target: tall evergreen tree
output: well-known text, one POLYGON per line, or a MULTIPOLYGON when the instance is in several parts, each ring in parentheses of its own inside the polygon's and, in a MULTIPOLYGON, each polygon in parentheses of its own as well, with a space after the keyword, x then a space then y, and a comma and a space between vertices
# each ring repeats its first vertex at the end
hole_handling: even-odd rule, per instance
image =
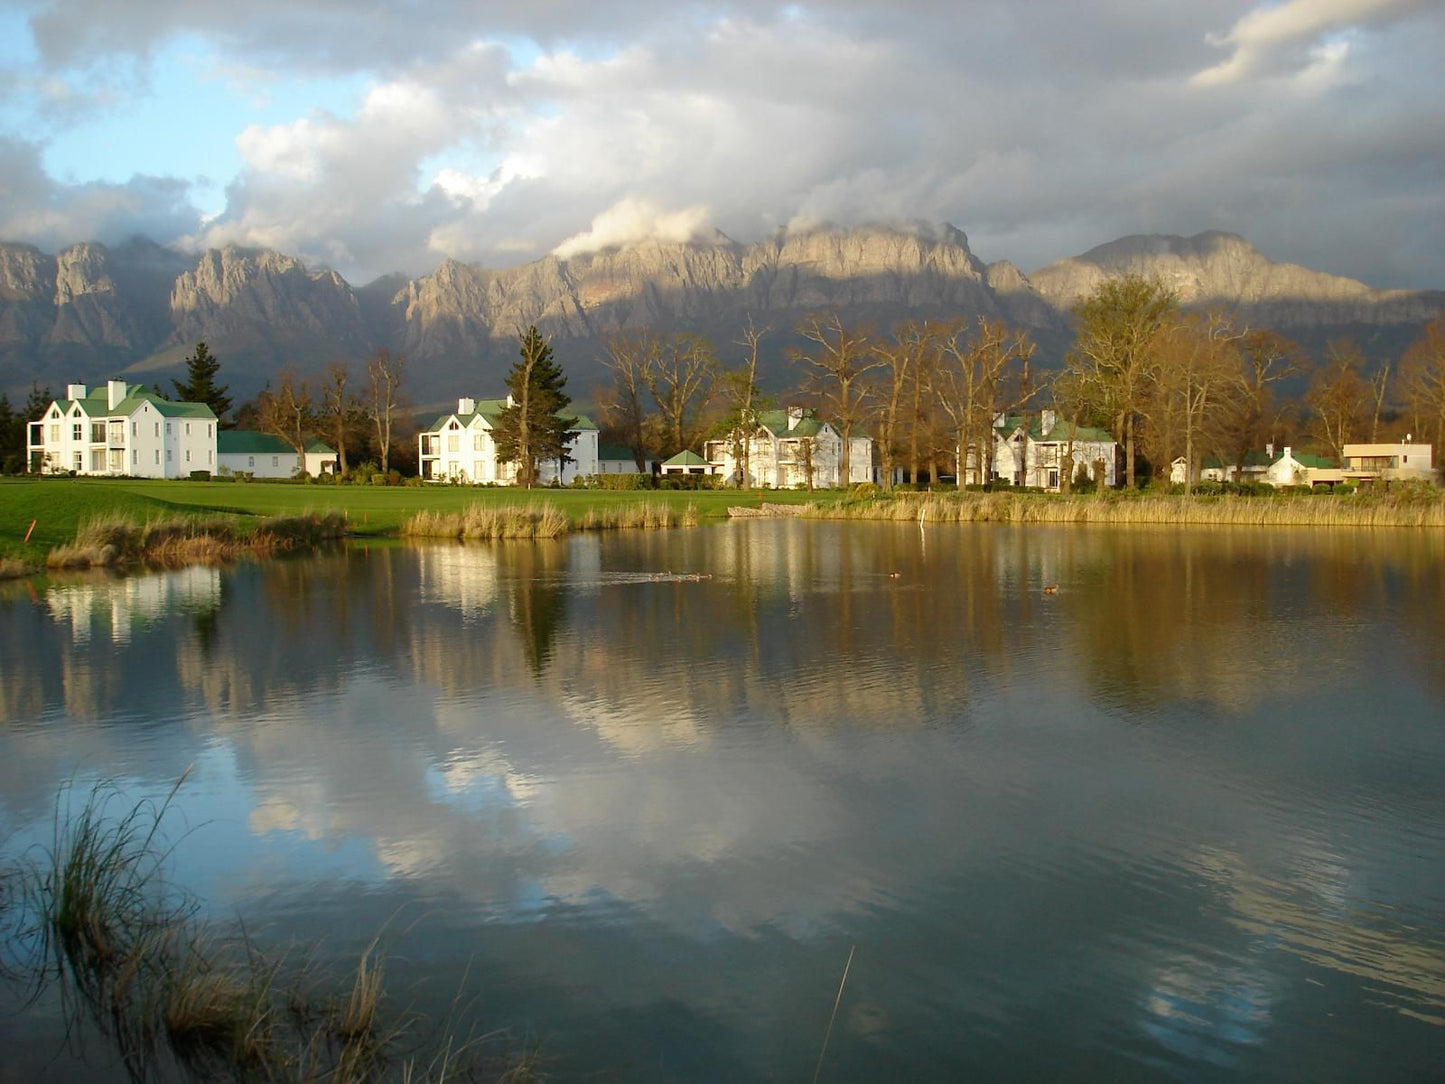
POLYGON ((518 483, 528 488, 536 485, 539 462, 557 460, 560 474, 561 466, 572 459, 567 453, 567 445, 578 419, 565 413, 572 400, 565 392, 566 377, 554 359, 552 349, 534 325, 519 336, 520 353, 506 381, 512 403, 502 411, 498 427, 493 434, 500 460, 518 463, 518 483))
POLYGON ((188 379, 184 382, 172 381, 180 401, 202 403, 210 407, 220 421, 223 428, 229 428, 229 423, 224 420, 224 415, 230 410, 231 400, 226 394, 229 386, 217 386, 214 379, 220 368, 220 363, 209 351, 204 342, 198 342, 192 354, 185 359, 188 379))
MULTIPOLYGON (((20 427, 22 435, 28 432, 28 424, 41 420, 55 398, 49 385, 42 391, 37 382, 32 382, 32 391, 27 399, 23 413, 23 420, 20 427)), ((39 467, 38 457, 42 454, 37 452, 35 461, 27 465, 27 470, 38 471, 39 467)))
POLYGON ((24 441, 24 427, 15 414, 6 394, 0 393, 0 473, 12 473, 14 463, 23 463, 24 441))

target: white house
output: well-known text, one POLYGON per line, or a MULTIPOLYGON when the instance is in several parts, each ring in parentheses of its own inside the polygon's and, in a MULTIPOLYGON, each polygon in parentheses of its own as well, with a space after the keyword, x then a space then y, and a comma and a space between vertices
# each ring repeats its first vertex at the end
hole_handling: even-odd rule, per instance
POLYGON ((303 465, 307 474, 314 477, 337 471, 337 452, 322 442, 314 439, 306 444, 304 457, 300 457, 293 446, 283 439, 272 434, 243 430, 222 430, 217 437, 217 473, 248 474, 258 478, 292 478, 303 465))
POLYGON ((689 475, 706 475, 714 472, 708 461, 689 450, 684 450, 663 462, 660 467, 660 473, 664 475, 674 474, 689 475))
MULTIPOLYGON (((426 480, 478 484, 513 485, 517 483, 518 463, 500 460, 492 433, 499 426, 502 411, 514 402, 510 395, 505 399, 481 400, 461 397, 456 411, 443 415, 418 435, 420 474, 426 480)), ((566 448, 570 459, 560 464, 556 459, 539 462, 538 483, 545 485, 558 481, 565 486, 577 478, 599 474, 597 427, 585 417, 578 415, 566 448)))
MULTIPOLYGON (((989 481, 1003 481, 1012 485, 1036 487, 1055 492, 1062 488, 1065 472, 1071 481, 1083 470, 1092 484, 1097 482, 1096 472, 1102 460, 1105 486, 1114 486, 1117 475, 1117 443, 1106 430, 1081 425, 1061 419, 1054 410, 1042 410, 1038 416, 997 416, 993 430, 993 464, 989 481)), ((975 447, 959 450, 961 483, 980 484, 984 470, 975 447)))
MULTIPOLYGON (((1288 445, 1277 451, 1273 444, 1267 444, 1264 452, 1252 451, 1245 454, 1242 467, 1237 463, 1225 463, 1216 457, 1207 457, 1202 460, 1198 479, 1204 481, 1245 481, 1262 482, 1275 487, 1312 484, 1315 472, 1333 468, 1334 464, 1328 459, 1304 453, 1296 453, 1288 445)), ((1170 481, 1180 485, 1186 481, 1186 466, 1184 457, 1179 456, 1171 464, 1170 481)))
POLYGON ((68 385, 66 398, 53 401, 40 420, 28 425, 28 458, 43 473, 170 478, 186 477, 195 470, 216 471, 217 418, 206 404, 170 401, 141 385, 129 386, 122 380, 109 380, 104 388, 92 391, 82 384, 68 385))
POLYGON ((1392 444, 1344 444, 1343 449, 1343 469, 1347 476, 1353 474, 1364 480, 1380 479, 1386 481, 1435 480, 1432 445, 1420 444, 1408 440, 1392 444))
MULTIPOLYGON (((714 473, 720 475, 732 485, 741 480, 742 460, 733 453, 746 441, 748 478, 744 481, 748 487, 788 488, 808 485, 810 470, 814 487, 841 488, 842 437, 833 425, 819 419, 812 410, 794 407, 786 410, 762 412, 748 434, 738 433, 705 442, 705 458, 714 473)), ((856 434, 850 437, 848 484, 875 481, 872 438, 856 434)))

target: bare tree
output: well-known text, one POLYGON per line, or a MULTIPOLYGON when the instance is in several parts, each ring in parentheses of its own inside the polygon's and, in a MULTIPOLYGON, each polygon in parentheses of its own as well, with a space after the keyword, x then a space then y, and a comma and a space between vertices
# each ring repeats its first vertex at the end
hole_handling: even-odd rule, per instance
POLYGON ((706 406, 714 393, 716 374, 716 358, 710 343, 703 336, 692 334, 677 334, 661 339, 655 362, 646 372, 647 385, 662 415, 663 421, 674 451, 690 447, 694 436, 692 422, 706 406))
POLYGON ((1240 341, 1240 364, 1233 386, 1227 389, 1222 399, 1220 443, 1235 467, 1235 478, 1241 477, 1247 453, 1262 446, 1281 425, 1282 411, 1276 406, 1275 385, 1303 372, 1306 361, 1299 345, 1270 330, 1257 328, 1246 333, 1240 341))
POLYGON ((1010 330, 1002 321, 982 317, 969 329, 954 324, 941 339, 941 353, 936 375, 937 400, 952 422, 961 461, 958 465, 960 480, 965 481, 971 451, 979 482, 987 481, 991 474, 993 458, 993 426, 1009 382, 1010 366, 1025 366, 1033 352, 1033 345, 1026 332, 1010 330))
POLYGON ((736 367, 725 372, 720 383, 721 391, 728 407, 733 459, 739 466, 738 488, 750 485, 750 452, 752 437, 758 426, 758 415, 763 399, 758 383, 760 343, 770 329, 756 327, 750 315, 740 338, 733 343, 744 348, 744 360, 736 367))
POLYGON ((840 471, 842 485, 846 487, 851 480, 850 449, 852 433, 866 419, 870 390, 866 375, 884 363, 872 350, 868 334, 862 330, 846 328, 837 314, 829 316, 810 315, 798 329, 800 335, 814 344, 813 353, 796 349, 790 350, 790 357, 808 366, 811 382, 831 421, 836 425, 842 440, 840 471))
POLYGON ((1365 359, 1358 347, 1349 338, 1330 342, 1325 360, 1314 375, 1306 395, 1306 402, 1312 410, 1321 438, 1330 448, 1335 457, 1343 460, 1343 445, 1350 442, 1361 422, 1361 412, 1366 396, 1366 384, 1361 375, 1365 359))
POLYGON ((1414 417, 1414 432, 1431 435, 1437 464, 1445 454, 1445 315, 1430 321, 1419 337, 1407 349, 1402 360, 1400 373, 1405 399, 1414 417))
POLYGON ((605 420, 621 432, 640 472, 645 466, 644 422, 646 415, 643 396, 649 389, 652 375, 658 363, 661 347, 660 338, 648 328, 632 332, 620 331, 606 338, 604 344, 605 356, 602 363, 614 373, 611 402, 603 404, 605 420))
POLYGON ((394 419, 404 406, 403 383, 405 368, 405 354, 399 353, 393 354, 387 347, 378 349, 367 362, 370 391, 367 406, 367 411, 374 425, 380 452, 380 464, 383 474, 389 471, 389 457, 394 419))
POLYGON ((883 375, 878 386, 874 413, 877 443, 880 453, 884 489, 892 489, 899 442, 899 434, 912 388, 921 388, 920 377, 929 366, 929 362, 937 353, 941 329, 931 324, 908 321, 895 327, 891 341, 874 343, 873 352, 882 364, 883 375))
POLYGON ((354 392, 347 391, 351 376, 350 366, 344 361, 337 360, 328 365, 326 372, 327 379, 321 390, 323 410, 320 421, 323 431, 334 445, 338 455, 339 470, 344 473, 348 470, 348 457, 347 450, 350 437, 357 429, 360 407, 354 392))
POLYGON ((293 366, 287 365, 277 375, 274 389, 269 387, 259 395, 256 402, 258 423, 263 431, 279 437, 292 447, 304 465, 305 445, 313 431, 314 419, 309 386, 299 378, 293 366))
POLYGON ((1390 374, 1390 365, 1388 361, 1381 364, 1380 368, 1370 377, 1369 382, 1372 395, 1373 408, 1370 443, 1375 443, 1378 438, 1380 416, 1384 406, 1390 374))
POLYGON ((1239 369, 1238 345, 1243 334, 1236 329, 1232 316, 1220 309, 1203 315, 1190 313, 1174 321, 1162 334, 1156 357, 1153 378, 1143 410, 1148 427, 1149 446, 1156 466, 1167 469, 1179 452, 1185 461, 1185 490, 1191 489, 1197 477, 1203 448, 1218 444, 1221 402, 1237 380, 1239 369))
POLYGON ((1074 345, 1065 361, 1081 394, 1107 411, 1113 422, 1115 436, 1125 444, 1126 482, 1130 489, 1137 488, 1136 451, 1139 421, 1146 396, 1150 391, 1156 358, 1164 334, 1171 328, 1176 307, 1175 297, 1162 283, 1133 274, 1104 281, 1091 295, 1072 308, 1079 325, 1074 345))

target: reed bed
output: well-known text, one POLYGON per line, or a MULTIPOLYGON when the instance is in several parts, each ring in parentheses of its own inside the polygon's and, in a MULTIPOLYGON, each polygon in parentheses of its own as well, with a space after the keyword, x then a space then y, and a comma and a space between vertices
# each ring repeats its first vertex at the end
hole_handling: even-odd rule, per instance
POLYGON ((139 523, 123 515, 100 516, 79 525, 74 543, 52 549, 46 558, 50 568, 125 567, 136 564, 170 567, 199 563, 216 563, 235 559, 244 554, 267 555, 342 538, 346 531, 346 518, 340 511, 265 518, 249 533, 240 532, 231 520, 180 518, 139 523))
POLYGON ((404 536, 422 538, 445 538, 467 540, 495 540, 504 539, 555 538, 567 533, 570 525, 567 516, 553 505, 545 502, 533 502, 528 504, 491 506, 474 504, 457 513, 426 511, 417 514, 402 525, 401 532, 404 536))
POLYGON ((578 530, 653 529, 664 529, 678 527, 696 527, 699 522, 699 514, 696 506, 689 504, 681 513, 667 505, 648 501, 619 504, 591 510, 577 523, 578 530))
POLYGON ((287 956, 270 959, 243 937, 222 939, 194 921, 196 904, 170 885, 165 875, 172 851, 160 829, 184 776, 163 801, 127 805, 113 784, 100 784, 80 801, 68 786, 57 800, 52 842, 1 868, 10 914, 6 914, 5 978, 30 986, 32 998, 59 981, 68 1034, 87 1024, 116 1046, 131 1080, 182 1077, 197 1080, 327 1081, 336 1084, 369 1081, 531 1080, 540 1078, 536 1050, 511 1053, 504 1033, 459 1036, 428 1029, 413 1014, 386 1012, 385 959, 377 940, 367 947, 337 994, 324 991, 339 984, 306 960, 293 966, 287 956))
POLYGON ((1391 527, 1445 527, 1445 494, 1408 492, 1397 495, 1214 497, 1092 495, 1070 496, 1001 493, 905 494, 889 498, 807 504, 797 514, 805 518, 832 519, 1039 524, 1294 526, 1391 527))
POLYGON ((19 578, 32 574, 35 570, 34 566, 24 561, 14 558, 0 558, 0 580, 19 578))
POLYGON ((470 505, 458 513, 427 511, 420 513, 403 523, 402 534, 408 537, 474 540, 527 539, 553 539, 575 530, 655 529, 697 526, 700 517, 696 507, 690 504, 681 512, 665 504, 648 501, 629 502, 590 510, 575 522, 555 505, 542 501, 524 505, 470 505))

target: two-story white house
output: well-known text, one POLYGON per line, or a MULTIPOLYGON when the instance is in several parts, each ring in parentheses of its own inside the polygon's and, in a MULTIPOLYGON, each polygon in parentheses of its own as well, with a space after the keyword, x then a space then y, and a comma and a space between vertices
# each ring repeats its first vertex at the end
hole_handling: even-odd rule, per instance
MULTIPOLYGON (((499 425, 502 411, 514 402, 510 395, 505 399, 478 400, 471 398, 459 398, 456 411, 443 415, 418 435, 420 476, 429 481, 475 484, 516 485, 519 463, 499 459, 493 433, 499 425)), ((569 484, 576 479, 599 473, 597 426, 585 417, 568 413, 577 419, 567 446, 567 461, 545 460, 538 464, 538 485, 569 484)))
POLYGON ((28 434, 28 460, 44 473, 172 478, 186 477, 195 470, 216 471, 217 418, 206 404, 170 401, 142 385, 129 386, 122 380, 109 380, 104 389, 89 390, 84 384, 68 385, 66 398, 53 401, 40 420, 30 424, 28 434))
MULTIPOLYGON (((741 482, 750 487, 791 488, 810 485, 821 488, 842 488, 842 436, 832 424, 819 418, 813 410, 794 407, 759 414, 756 426, 705 443, 704 456, 712 473, 721 476, 730 486, 741 482), (747 479, 743 479, 742 449, 746 447, 747 479)), ((873 459, 873 441, 868 435, 850 435, 847 485, 876 481, 873 459)))
POLYGON ((993 427, 993 459, 991 476, 984 480, 985 465, 980 463, 977 448, 959 449, 961 483, 978 484, 985 481, 1002 481, 1012 485, 1035 487, 1054 492, 1062 490, 1065 474, 1071 480, 1079 476, 1081 468, 1095 484, 1101 461, 1106 487, 1115 485, 1117 466, 1117 443, 1108 431, 1081 425, 1060 418, 1054 410, 1044 410, 1034 417, 998 416, 993 427))

